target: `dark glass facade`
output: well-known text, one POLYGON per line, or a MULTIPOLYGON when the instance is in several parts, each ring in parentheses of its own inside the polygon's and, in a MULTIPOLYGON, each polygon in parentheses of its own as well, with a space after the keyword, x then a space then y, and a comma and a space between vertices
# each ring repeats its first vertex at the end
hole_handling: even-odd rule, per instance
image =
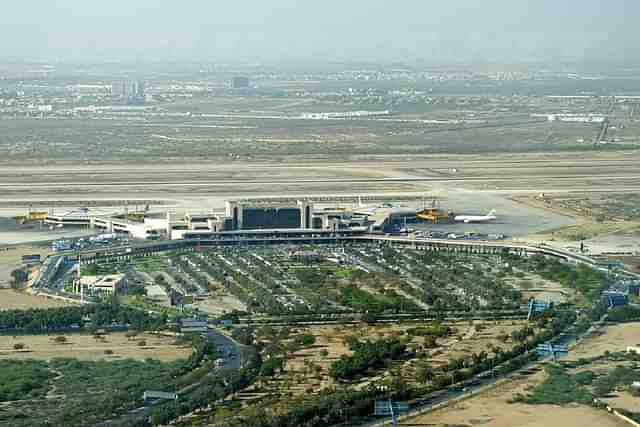
POLYGON ((293 229, 300 228, 302 215, 301 209, 297 208, 244 208, 242 211, 242 230, 248 230, 271 229, 293 229))

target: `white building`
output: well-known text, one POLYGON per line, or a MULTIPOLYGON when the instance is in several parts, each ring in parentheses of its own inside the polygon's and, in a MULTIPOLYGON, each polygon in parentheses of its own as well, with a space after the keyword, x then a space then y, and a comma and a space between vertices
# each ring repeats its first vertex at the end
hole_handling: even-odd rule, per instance
POLYGON ((113 275, 99 276, 85 276, 80 278, 80 285, 83 289, 76 289, 76 293, 82 293, 84 289, 90 293, 111 294, 116 293, 124 278, 124 274, 111 274, 113 275))

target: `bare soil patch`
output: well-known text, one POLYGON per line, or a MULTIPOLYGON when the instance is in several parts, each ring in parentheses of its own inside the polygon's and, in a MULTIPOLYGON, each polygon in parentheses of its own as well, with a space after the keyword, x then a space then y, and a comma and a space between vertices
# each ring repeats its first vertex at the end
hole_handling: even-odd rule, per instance
POLYGON ((0 341, 0 359, 26 359, 49 360, 55 358, 71 358, 90 361, 127 359, 144 360, 149 358, 166 362, 188 358, 192 351, 190 346, 174 345, 175 338, 145 333, 131 339, 127 338, 125 333, 112 333, 104 336, 104 339, 96 339, 92 335, 78 334, 69 334, 63 335, 67 341, 61 345, 53 340, 58 335, 12 336, 4 336, 0 341), (25 345, 24 350, 15 350, 14 345, 19 343, 25 345), (143 341, 145 345, 140 345, 143 341))
POLYGON ((0 289, 0 310, 23 310, 33 308, 51 308, 68 306, 73 304, 59 300, 31 295, 26 293, 15 291, 11 289, 0 289))

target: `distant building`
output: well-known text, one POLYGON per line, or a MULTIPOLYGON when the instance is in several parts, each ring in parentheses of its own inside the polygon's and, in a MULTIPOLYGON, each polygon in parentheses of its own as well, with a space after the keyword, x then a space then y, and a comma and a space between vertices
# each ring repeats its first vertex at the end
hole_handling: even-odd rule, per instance
POLYGON ((22 264, 30 265, 39 264, 41 263, 41 256, 38 254, 30 254, 28 255, 23 255, 22 258, 22 264))
POLYGON ((135 97, 138 98, 144 99, 145 97, 145 92, 146 86, 144 81, 140 80, 139 80, 135 82, 134 83, 133 92, 135 97))
POLYGON ((297 201, 294 205, 293 203, 283 204, 271 203, 267 204, 248 202, 229 201, 226 205, 226 215, 232 219, 232 230, 253 230, 286 229, 308 229, 312 227, 313 207, 312 203, 308 201, 297 201))
POLYGON ((146 86, 144 81, 140 80, 133 81, 127 80, 114 82, 111 87, 111 93, 112 97, 129 101, 144 102, 146 99, 146 86))
POLYGON ((234 77, 232 83, 232 87, 235 89, 244 89, 249 88, 249 78, 247 77, 234 77))
POLYGON ((207 333, 208 329, 207 321, 198 319, 182 319, 180 326, 180 333, 207 333))
MULTIPOLYGON (((99 277, 97 276, 84 276, 80 278, 80 285, 91 293, 106 294, 115 294, 121 286, 124 278, 124 274, 113 274, 99 277)), ((81 293, 82 289, 76 289, 76 293, 81 293)))
POLYGON ((628 296, 624 293, 616 291, 604 291, 601 297, 602 301, 606 304, 611 308, 616 307, 624 306, 628 304, 628 296))

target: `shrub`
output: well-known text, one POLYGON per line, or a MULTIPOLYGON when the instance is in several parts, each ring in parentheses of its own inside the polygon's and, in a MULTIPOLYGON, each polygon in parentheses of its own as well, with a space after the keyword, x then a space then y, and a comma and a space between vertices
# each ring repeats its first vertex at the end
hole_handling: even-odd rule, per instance
POLYGON ((65 336, 58 336, 53 339, 54 341, 55 342, 59 344, 63 344, 67 343, 68 340, 67 339, 65 336))

